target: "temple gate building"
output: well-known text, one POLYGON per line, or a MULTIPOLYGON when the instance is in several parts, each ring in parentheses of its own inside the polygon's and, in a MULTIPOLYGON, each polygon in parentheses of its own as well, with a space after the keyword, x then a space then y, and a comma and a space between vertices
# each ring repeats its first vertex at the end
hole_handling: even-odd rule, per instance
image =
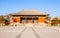
POLYGON ((21 10, 23 11, 12 14, 13 17, 12 22, 15 23, 13 22, 17 23, 15 22, 22 23, 45 23, 47 19, 46 18, 47 14, 48 15, 50 14, 43 13, 36 10, 21 10))

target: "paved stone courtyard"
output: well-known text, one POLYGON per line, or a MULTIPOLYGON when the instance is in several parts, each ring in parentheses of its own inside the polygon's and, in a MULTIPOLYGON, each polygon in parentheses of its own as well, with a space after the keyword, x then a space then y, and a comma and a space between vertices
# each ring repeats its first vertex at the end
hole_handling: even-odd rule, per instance
POLYGON ((55 29, 51 27, 46 27, 34 26, 35 27, 27 26, 28 27, 24 26, 12 27, 13 26, 8 26, 6 27, 0 27, 0 38, 60 38, 60 30, 57 30, 55 27, 55 29))

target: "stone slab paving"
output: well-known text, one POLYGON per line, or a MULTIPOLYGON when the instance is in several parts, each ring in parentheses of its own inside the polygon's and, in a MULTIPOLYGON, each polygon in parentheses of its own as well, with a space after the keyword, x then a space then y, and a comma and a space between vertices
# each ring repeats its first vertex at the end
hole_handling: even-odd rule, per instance
POLYGON ((60 26, 48 26, 47 28, 53 29, 59 31, 60 31, 60 26))
POLYGON ((32 28, 38 33, 41 38, 60 38, 60 31, 52 29, 48 28, 50 29, 44 27, 43 29, 43 27, 39 28, 37 27, 32 28))
POLYGON ((52 29, 48 27, 49 28, 45 27, 39 27, 41 26, 37 27, 38 26, 34 27, 28 26, 27 27, 23 26, 19 27, 20 26, 16 27, 2 27, 0 30, 0 38, 60 38, 60 31, 52 29))
POLYGON ((22 32, 23 29, 25 29, 25 27, 4 27, 0 29, 0 38, 15 38, 18 34, 22 32))
POLYGON ((31 27, 27 27, 27 28, 22 34, 20 38, 39 38, 37 34, 31 27))

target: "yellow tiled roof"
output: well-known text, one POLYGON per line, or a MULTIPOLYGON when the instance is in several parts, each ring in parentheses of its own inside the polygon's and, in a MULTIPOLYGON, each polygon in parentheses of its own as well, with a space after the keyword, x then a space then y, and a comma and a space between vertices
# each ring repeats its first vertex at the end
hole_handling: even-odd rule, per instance
POLYGON ((21 10, 23 11, 12 14, 13 15, 48 15, 48 14, 40 12, 36 10, 21 10))

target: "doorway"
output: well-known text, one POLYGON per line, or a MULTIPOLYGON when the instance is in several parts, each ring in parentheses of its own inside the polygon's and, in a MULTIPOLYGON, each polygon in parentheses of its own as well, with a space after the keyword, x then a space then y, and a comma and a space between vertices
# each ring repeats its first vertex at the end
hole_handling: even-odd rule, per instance
POLYGON ((36 17, 31 18, 33 17, 26 17, 28 18, 22 17, 21 16, 20 20, 21 18, 20 23, 37 23, 38 22, 38 18, 36 17))

